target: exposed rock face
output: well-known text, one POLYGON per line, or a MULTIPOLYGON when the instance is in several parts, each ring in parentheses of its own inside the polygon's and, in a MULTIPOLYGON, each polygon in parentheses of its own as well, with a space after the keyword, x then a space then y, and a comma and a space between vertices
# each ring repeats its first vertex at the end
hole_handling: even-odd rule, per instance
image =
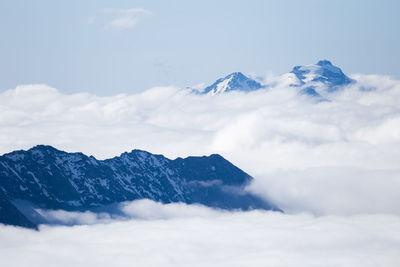
POLYGON ((68 153, 49 146, 38 145, 27 151, 16 151, 0 156, 0 188, 1 196, 0 222, 13 225, 29 226, 22 220, 18 223, 4 219, 11 214, 14 200, 24 200, 44 209, 56 209, 83 210, 119 202, 146 198, 165 203, 178 202, 203 204, 207 206, 225 209, 277 209, 276 207, 253 195, 244 191, 244 187, 249 184, 252 178, 219 155, 214 154, 210 156, 181 158, 171 160, 161 155, 155 155, 145 151, 137 150, 106 160, 98 160, 91 156, 87 156, 81 153, 68 153))

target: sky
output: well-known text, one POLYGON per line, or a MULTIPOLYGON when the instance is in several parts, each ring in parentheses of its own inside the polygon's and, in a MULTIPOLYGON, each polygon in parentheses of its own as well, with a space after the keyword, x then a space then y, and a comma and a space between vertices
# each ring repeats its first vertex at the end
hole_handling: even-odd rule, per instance
POLYGON ((312 64, 321 59, 328 59, 343 69, 345 73, 384 74, 399 79, 400 75, 398 47, 400 43, 398 11, 400 7, 399 1, 340 1, 311 0, 303 1, 152 1, 0 1, 0 71, 2 75, 0 91, 14 88, 18 85, 45 83, 65 93, 88 92, 98 95, 110 95, 141 92, 152 87, 172 85, 182 87, 193 86, 201 83, 210 84, 218 78, 235 71, 261 75, 268 73, 279 74, 288 72, 296 65, 312 64))

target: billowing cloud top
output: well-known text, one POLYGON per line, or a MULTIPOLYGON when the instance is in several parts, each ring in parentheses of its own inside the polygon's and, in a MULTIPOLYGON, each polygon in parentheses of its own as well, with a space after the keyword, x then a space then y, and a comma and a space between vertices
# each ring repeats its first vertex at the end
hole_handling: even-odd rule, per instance
POLYGON ((39 210, 40 214, 53 223, 78 226, 41 226, 39 232, 0 225, 0 257, 2 265, 13 266, 39 265, 44 266, 125 266, 133 261, 138 266, 174 266, 178 265, 217 266, 225 265, 236 266, 384 266, 395 267, 399 264, 400 232, 399 216, 400 188, 400 82, 387 77, 358 75, 350 76, 356 81, 343 90, 331 92, 328 101, 317 101, 311 96, 299 94, 299 88, 293 86, 293 74, 269 78, 271 87, 249 93, 238 92, 216 95, 200 95, 172 87, 153 88, 139 94, 102 97, 85 93, 67 95, 45 85, 23 85, 0 94, 0 152, 4 153, 17 149, 26 149, 37 144, 49 144, 68 151, 80 151, 101 158, 111 157, 134 148, 139 148, 171 157, 219 153, 255 177, 255 181, 248 189, 276 203, 289 214, 259 211, 230 213, 213 210, 204 207, 179 204, 164 205, 146 200, 119 204, 120 217, 102 213, 39 210))
POLYGON ((42 226, 39 232, 19 228, 0 226, 0 258, 4 266, 110 266, 128 266, 134 262, 135 266, 283 266, 331 266, 366 267, 380 266, 397 267, 400 257, 398 251, 400 247, 399 224, 398 217, 390 215, 361 215, 345 217, 330 216, 316 217, 306 214, 290 215, 263 211, 241 212, 221 212, 202 207, 180 204, 163 205, 144 200, 124 204, 120 207, 124 213, 133 218, 129 220, 113 219, 100 214, 84 213, 52 212, 45 215, 59 221, 86 224, 81 226, 67 227, 42 226))
POLYGON ((286 211, 308 211, 318 214, 350 214, 362 212, 389 212, 400 213, 400 209, 397 204, 400 199, 399 193, 400 123, 400 82, 386 77, 370 75, 354 75, 350 77, 356 81, 343 90, 332 92, 329 101, 316 101, 306 95, 299 95, 298 88, 293 87, 290 74, 269 79, 274 86, 249 93, 233 92, 214 96, 193 94, 187 90, 171 87, 159 87, 150 89, 139 94, 102 97, 85 93, 67 95, 45 85, 25 85, 0 93, 0 152, 5 153, 17 149, 27 149, 37 144, 49 144, 68 151, 80 151, 101 158, 111 157, 134 148, 143 149, 171 157, 219 153, 256 178, 255 184, 250 188, 262 196, 268 196, 286 211))

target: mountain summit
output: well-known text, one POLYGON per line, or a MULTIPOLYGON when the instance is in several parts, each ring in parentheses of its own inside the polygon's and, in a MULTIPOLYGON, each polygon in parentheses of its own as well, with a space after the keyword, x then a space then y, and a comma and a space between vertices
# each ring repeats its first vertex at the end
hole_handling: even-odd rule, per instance
POLYGON ((341 89, 345 86, 350 84, 354 82, 354 81, 344 74, 340 68, 333 65, 330 61, 326 60, 320 60, 317 64, 313 65, 299 66, 295 66, 291 72, 297 79, 297 84, 293 84, 292 86, 301 87, 301 93, 316 96, 320 96, 325 93, 330 93, 341 89))
POLYGON ((209 94, 213 95, 233 91, 241 91, 248 92, 256 90, 263 88, 263 85, 256 81, 248 77, 240 72, 235 72, 230 74, 223 78, 218 79, 216 82, 204 89, 203 94, 209 94))

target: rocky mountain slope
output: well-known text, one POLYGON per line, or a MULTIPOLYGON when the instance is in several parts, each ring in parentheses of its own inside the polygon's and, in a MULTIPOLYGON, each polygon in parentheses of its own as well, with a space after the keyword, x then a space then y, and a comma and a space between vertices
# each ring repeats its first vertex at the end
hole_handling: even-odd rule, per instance
POLYGON ((134 150, 111 159, 99 160, 81 153, 69 153, 58 150, 50 146, 38 145, 26 151, 20 150, 0 156, 0 223, 27 226, 35 225, 22 216, 13 203, 23 200, 42 209, 84 210, 119 202, 146 198, 164 203, 181 202, 190 204, 197 203, 212 207, 224 209, 267 209, 278 210, 275 206, 245 191, 244 187, 251 182, 252 178, 219 155, 214 154, 210 156, 181 158, 171 160, 161 155, 157 155, 141 150, 134 150), (11 216, 16 220, 10 220, 6 218, 11 216))

